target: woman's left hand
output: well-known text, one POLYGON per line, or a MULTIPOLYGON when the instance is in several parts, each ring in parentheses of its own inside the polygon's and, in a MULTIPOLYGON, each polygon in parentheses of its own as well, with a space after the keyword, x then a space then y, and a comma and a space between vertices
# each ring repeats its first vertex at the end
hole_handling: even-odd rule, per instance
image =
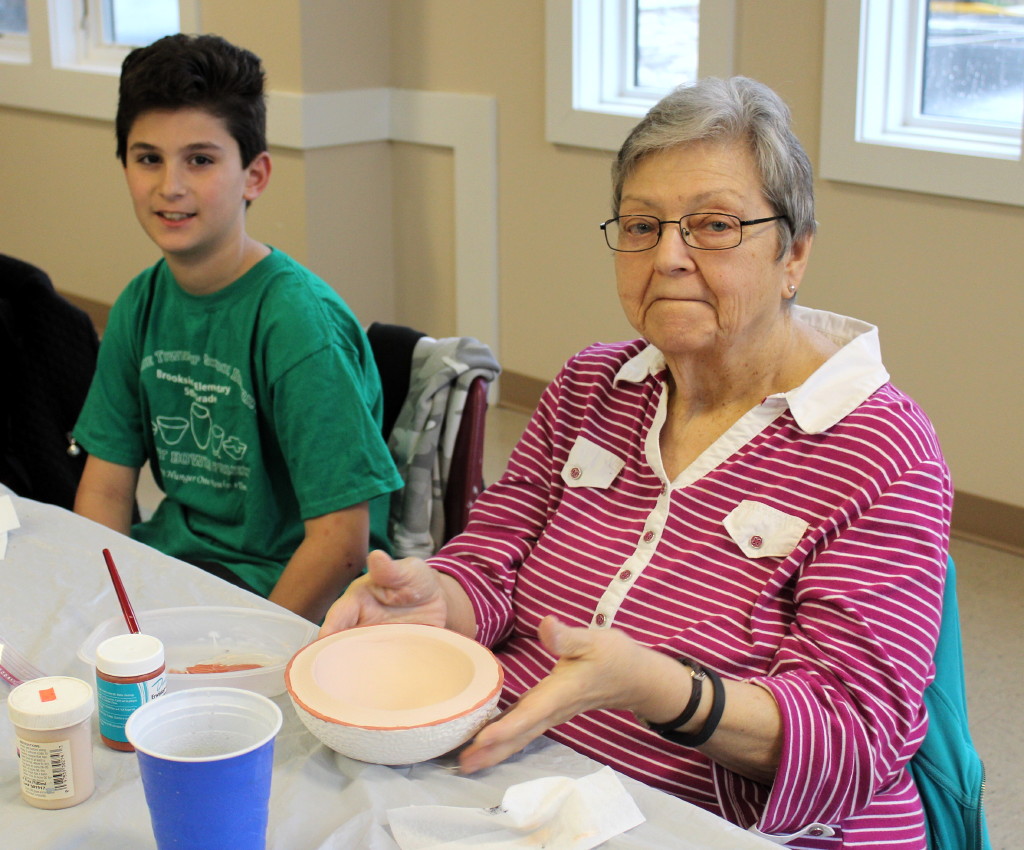
POLYGON ((559 659, 552 671, 497 720, 486 726, 460 755, 460 767, 465 774, 495 765, 524 747, 549 729, 585 711, 600 708, 631 709, 636 698, 637 673, 644 665, 646 650, 621 631, 568 627, 552 615, 541 620, 539 631, 542 644, 559 659))

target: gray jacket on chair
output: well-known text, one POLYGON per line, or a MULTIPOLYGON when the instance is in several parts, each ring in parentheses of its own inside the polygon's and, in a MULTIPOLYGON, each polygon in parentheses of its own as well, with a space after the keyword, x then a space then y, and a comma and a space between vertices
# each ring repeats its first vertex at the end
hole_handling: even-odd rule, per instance
POLYGON ((455 440, 458 433, 469 386, 476 377, 483 376, 489 383, 497 377, 500 367, 487 345, 471 337, 432 338, 426 335, 417 342, 413 352, 409 391, 387 443, 406 486, 392 496, 390 528, 394 557, 430 557, 443 539, 444 521, 443 501, 455 440))

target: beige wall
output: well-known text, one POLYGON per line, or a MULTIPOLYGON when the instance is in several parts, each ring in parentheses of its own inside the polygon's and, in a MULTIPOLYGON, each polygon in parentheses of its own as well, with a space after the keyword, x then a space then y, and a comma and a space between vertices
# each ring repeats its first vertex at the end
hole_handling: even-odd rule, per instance
POLYGON ((396 300, 394 313, 396 322, 429 330, 435 336, 454 336, 455 294, 454 288, 455 270, 453 247, 455 238, 453 216, 454 163, 452 150, 420 145, 394 144, 392 152, 395 284, 396 300))
MULTIPOLYGON (((1019 280, 1024 258, 1024 209, 819 181, 817 214, 821 227, 801 297, 802 303, 859 316, 880 325, 885 358, 895 381, 923 405, 936 423, 959 490, 1024 507, 1024 455, 1015 440, 1024 411, 1020 320, 1024 317, 1024 289, 1019 280)), ((477 3, 470 10, 458 0, 396 3, 404 11, 393 16, 393 80, 400 87, 488 93, 499 98, 501 358, 506 369, 537 378, 549 379, 566 356, 589 342, 628 335, 614 295, 607 252, 601 249, 596 224, 607 212, 609 154, 550 145, 544 138, 544 3, 477 3)), ((759 78, 780 92, 793 109, 795 127, 814 161, 818 157, 824 4, 800 0, 740 1, 736 72, 759 78)))
POLYGON ((109 302, 120 292, 130 275, 153 261, 153 247, 137 225, 122 181, 120 163, 116 160, 112 126, 91 120, 62 118, 34 112, 0 109, 0 240, 0 250, 44 267, 59 288, 109 302))
MULTIPOLYGON (((203 0, 204 27, 253 48, 265 58, 271 83, 281 90, 313 92, 389 85, 404 89, 486 94, 497 99, 499 130, 500 357, 506 370, 540 380, 548 380, 568 355, 594 340, 620 339, 630 334, 614 296, 610 264, 595 224, 607 215, 609 153, 552 145, 545 141, 544 0, 466 2, 461 0, 258 1, 265 14, 252 14, 252 0, 203 0)), ((935 421, 960 491, 1024 508, 1024 457, 1015 440, 1023 414, 1019 320, 1024 316, 1020 269, 1024 267, 1024 209, 818 181, 818 217, 821 227, 801 297, 804 304, 857 315, 881 326, 883 351, 895 381, 919 400, 935 421)), ((407 144, 374 143, 303 151, 275 150, 273 185, 250 213, 253 234, 294 254, 332 282, 365 320, 394 318, 443 336, 453 332, 452 152, 407 144), (359 215, 394 218, 390 244, 368 243, 359 215)), ((0 108, 1 250, 45 266, 60 288, 108 302, 154 254, 132 218, 115 159, 111 127, 104 123, 0 108)), ((801 0, 738 0, 737 70, 774 86, 794 109, 796 129, 815 162, 818 154, 824 3, 801 0)))
MULTIPOLYGON (((4 200, 0 207, 0 250, 43 266, 61 290, 111 304, 131 277, 159 257, 134 220, 114 150, 113 123, 0 107, 0 183, 4 200)), ((390 243, 378 247, 376 255, 367 252, 361 228, 351 226, 355 209, 390 219, 390 146, 381 143, 302 151, 272 147, 273 171, 269 188, 249 212, 249 229, 254 235, 305 262, 337 288, 361 316, 391 318, 394 311, 394 265, 390 243)), ((199 0, 202 28, 250 48, 264 59, 270 88, 288 92, 336 91, 388 85, 389 59, 388 3, 375 0, 348 0, 343 4, 319 0, 199 0)))

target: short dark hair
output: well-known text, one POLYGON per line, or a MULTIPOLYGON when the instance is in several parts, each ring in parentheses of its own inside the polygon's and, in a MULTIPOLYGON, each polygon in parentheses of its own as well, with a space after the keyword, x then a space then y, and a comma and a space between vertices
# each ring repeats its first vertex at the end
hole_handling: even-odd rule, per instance
POLYGON ((115 123, 117 155, 124 166, 127 162, 127 139, 132 126, 141 114, 153 110, 201 109, 224 120, 226 127, 239 146, 243 166, 248 166, 266 147, 266 108, 264 96, 264 73, 259 57, 246 49, 235 46, 218 36, 174 34, 160 39, 150 45, 132 50, 122 63, 118 107, 115 123))

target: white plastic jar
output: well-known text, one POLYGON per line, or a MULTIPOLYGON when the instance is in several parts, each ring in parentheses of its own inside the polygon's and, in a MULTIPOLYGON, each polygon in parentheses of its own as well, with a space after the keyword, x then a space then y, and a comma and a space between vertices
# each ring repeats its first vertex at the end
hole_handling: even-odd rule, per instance
POLYGON ((18 753, 21 796, 30 805, 43 809, 60 809, 76 805, 87 799, 94 791, 92 752, 91 717, 94 709, 93 690, 87 682, 71 677, 45 677, 28 681, 13 689, 8 697, 8 714, 14 726, 18 753))

